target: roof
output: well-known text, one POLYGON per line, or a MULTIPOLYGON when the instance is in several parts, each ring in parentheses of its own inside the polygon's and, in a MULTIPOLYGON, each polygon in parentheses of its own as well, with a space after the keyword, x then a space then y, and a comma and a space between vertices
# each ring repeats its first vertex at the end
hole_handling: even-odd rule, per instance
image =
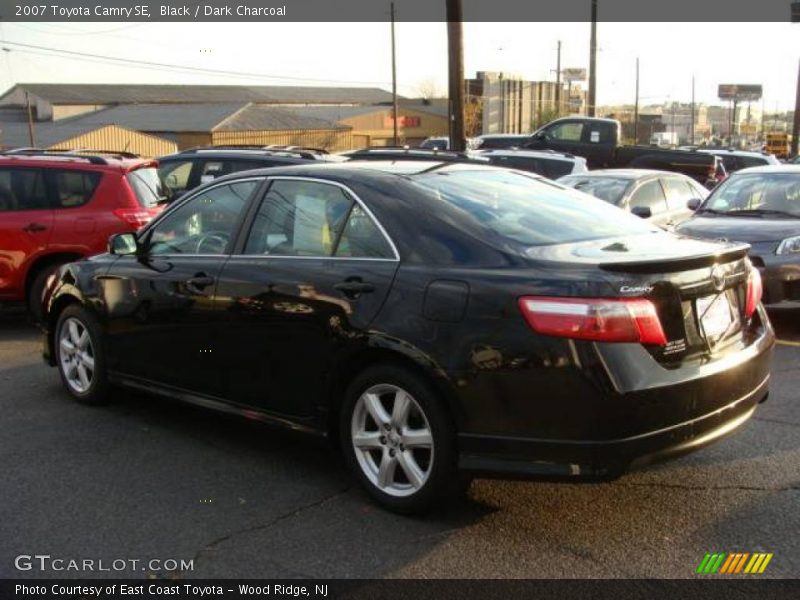
POLYGON ((679 173, 648 169, 602 169, 598 170, 594 170, 582 173, 573 174, 582 178, 591 177, 614 177, 620 179, 628 179, 632 180, 650 176, 667 175, 673 176, 681 174, 679 173))
POLYGON ((246 107, 247 103, 213 103, 209 104, 135 104, 118 106, 58 121, 62 123, 78 123, 96 125, 116 124, 140 131, 159 132, 163 131, 178 132, 190 132, 209 131, 232 114, 246 107))
POLYGON ((22 89, 53 104, 76 104, 195 103, 251 102, 270 103, 339 103, 372 104, 392 101, 391 93, 379 88, 368 87, 254 86, 226 85, 163 85, 141 84, 70 84, 20 83, 5 92, 0 101, 12 91, 22 89))
POLYGON ((585 162, 585 159, 571 154, 548 150, 533 150, 525 149, 507 148, 505 149, 479 149, 471 151, 474 154, 480 156, 518 156, 534 158, 542 158, 575 162, 585 162))
POLYGON ((347 130, 351 127, 338 124, 333 120, 322 118, 307 114, 303 111, 261 104, 252 104, 244 107, 224 120, 214 127, 214 131, 271 130, 320 129, 334 129, 347 130))
POLYGON ((791 174, 800 175, 800 164, 788 164, 784 163, 779 165, 767 165, 747 168, 738 170, 731 174, 731 177, 746 174, 760 174, 764 173, 781 174, 791 174))

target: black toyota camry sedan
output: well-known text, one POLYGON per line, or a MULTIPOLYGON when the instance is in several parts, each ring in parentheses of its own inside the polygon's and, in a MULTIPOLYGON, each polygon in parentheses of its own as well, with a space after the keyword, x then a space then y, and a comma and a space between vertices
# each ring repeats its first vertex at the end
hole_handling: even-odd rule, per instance
POLYGON ((603 202, 522 172, 474 164, 409 161, 366 161, 266 169, 225 176, 186 195, 140 232, 112 237, 107 254, 67 265, 52 278, 45 293, 45 359, 59 370, 66 391, 81 403, 102 403, 121 385, 337 440, 353 473, 376 500, 398 512, 420 511, 459 492, 471 476, 487 476, 600 480, 615 477, 632 467, 704 446, 741 426, 767 396, 774 335, 760 301, 760 279, 746 257, 747 246, 679 238, 603 202))

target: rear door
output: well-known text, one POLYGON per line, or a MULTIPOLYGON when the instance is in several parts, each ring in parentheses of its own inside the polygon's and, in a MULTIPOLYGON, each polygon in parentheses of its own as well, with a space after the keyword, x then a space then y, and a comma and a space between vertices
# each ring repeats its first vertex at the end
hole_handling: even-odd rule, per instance
POLYGON ((216 343, 225 362, 224 370, 226 397, 234 402, 276 414, 302 418, 313 416, 324 397, 337 353, 363 334, 379 310, 391 286, 399 262, 396 249, 364 204, 342 185, 319 180, 276 177, 250 219, 249 231, 220 274, 217 295, 225 324, 216 343))
MULTIPOLYGON (((87 206, 99 193, 98 189, 103 178, 113 176, 95 171, 74 169, 47 169, 46 176, 54 196, 54 205, 53 234, 51 240, 52 249, 88 255, 103 251, 106 240, 99 225, 105 221, 119 221, 113 215, 109 207, 116 198, 97 206, 87 206), (103 213, 100 209, 103 205, 107 208, 103 213)), ((104 186, 105 192, 116 196, 119 189, 115 186, 104 186)))
POLYGON ((25 275, 30 264, 47 249, 52 234, 53 212, 48 194, 43 170, 36 168, 16 167, 12 168, 2 167, 0 171, 0 298, 11 300, 22 300, 25 290, 25 275))

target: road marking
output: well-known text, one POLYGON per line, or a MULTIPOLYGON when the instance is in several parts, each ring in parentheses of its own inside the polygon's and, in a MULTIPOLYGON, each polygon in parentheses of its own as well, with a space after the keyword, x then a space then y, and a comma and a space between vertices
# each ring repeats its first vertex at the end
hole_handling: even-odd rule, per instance
POLYGON ((783 340, 776 340, 776 344, 783 345, 795 347, 800 347, 800 342, 789 341, 783 340))

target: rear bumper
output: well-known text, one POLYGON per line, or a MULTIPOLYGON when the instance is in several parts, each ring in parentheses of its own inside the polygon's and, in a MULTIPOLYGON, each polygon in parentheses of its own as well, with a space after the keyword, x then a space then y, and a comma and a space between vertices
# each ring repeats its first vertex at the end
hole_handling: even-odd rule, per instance
POLYGON ((753 415, 758 404, 767 398, 769 390, 769 370, 774 342, 774 336, 770 327, 766 327, 761 337, 748 347, 721 361, 724 365, 710 363, 696 369, 689 378, 678 379, 678 373, 666 373, 665 377, 676 378, 665 385, 647 388, 637 386, 598 400, 606 406, 607 414, 597 415, 596 432, 607 426, 612 431, 618 418, 626 421, 626 435, 596 436, 592 439, 559 439, 465 433, 459 435, 460 469, 479 476, 555 480, 565 479, 595 481, 615 478, 632 468, 682 455, 708 445, 736 431, 753 415), (649 426, 648 422, 656 410, 662 418, 664 406, 676 406, 675 421, 656 427, 649 426), (681 419, 677 407, 708 406, 705 412, 681 419), (621 405, 625 408, 619 411, 610 410, 612 405, 621 405))

